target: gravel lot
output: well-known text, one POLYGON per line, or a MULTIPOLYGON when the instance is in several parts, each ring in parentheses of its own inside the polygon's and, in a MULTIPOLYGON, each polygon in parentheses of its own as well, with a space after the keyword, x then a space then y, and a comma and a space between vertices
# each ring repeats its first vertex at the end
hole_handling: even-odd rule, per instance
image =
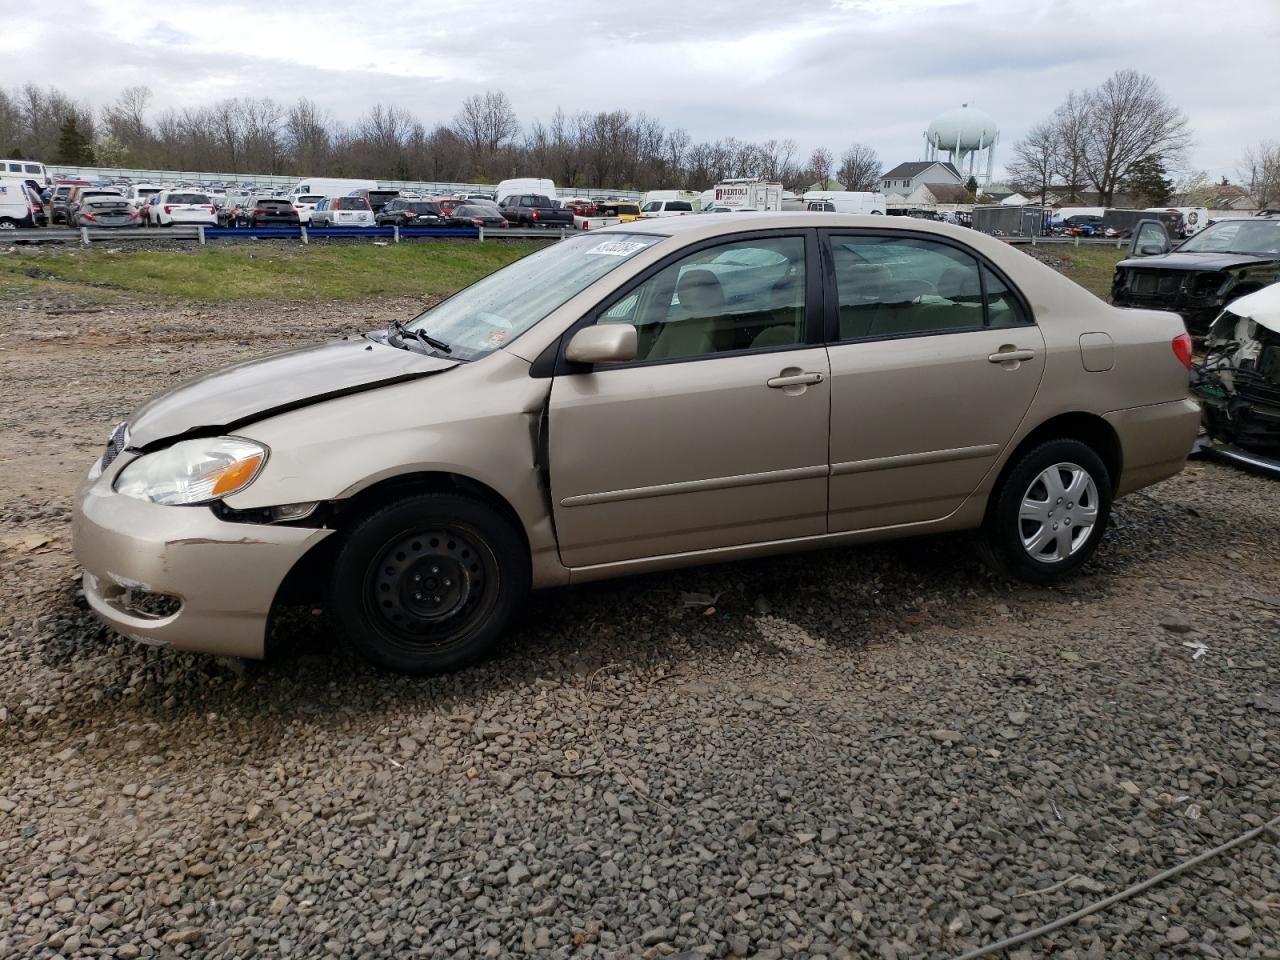
MULTIPOLYGON (((978 566, 964 538, 924 540, 658 575, 537 595, 501 659, 456 676, 413 681, 372 672, 330 641, 317 610, 296 610, 277 629, 278 657, 260 665, 148 649, 110 635, 87 614, 68 547, 70 497, 113 423, 155 390, 231 360, 381 323, 412 311, 409 303, 172 307, 123 302, 85 314, 71 300, 0 301, 0 780, 0 957, 763 957, 951 957, 1094 902, 1280 814, 1280 484, 1224 467, 1194 462, 1182 476, 1119 502, 1110 534, 1089 574, 1054 590, 1004 584, 978 566)), ((1014 957, 1280 957, 1280 836, 1263 836, 1164 885, 1013 952, 1014 957)))

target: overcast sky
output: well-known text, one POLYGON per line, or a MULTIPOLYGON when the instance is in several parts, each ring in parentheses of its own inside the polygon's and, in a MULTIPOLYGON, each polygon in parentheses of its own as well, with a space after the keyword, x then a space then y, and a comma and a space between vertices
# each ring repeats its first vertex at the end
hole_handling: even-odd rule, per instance
POLYGON ((341 120, 353 120, 372 102, 397 103, 427 122, 451 118, 464 96, 492 88, 506 91, 524 122, 565 111, 623 109, 649 113, 701 140, 733 135, 746 140, 793 137, 803 157, 819 144, 838 152, 855 140, 873 145, 887 166, 922 156, 922 132, 934 115, 963 102, 975 104, 995 117, 1001 132, 997 166, 1028 126, 1050 113, 1069 89, 1093 86, 1114 70, 1130 66, 1153 75, 1172 101, 1188 113, 1196 137, 1189 166, 1232 177, 1245 144, 1280 135, 1280 0, 988 0, 978 3, 961 0, 612 0, 308 0, 166 0, 63 0, 42 17, 25 7, 23 31, 6 39, 0 85, 53 84, 100 107, 127 85, 147 84, 155 93, 155 108, 207 103, 226 96, 311 97, 341 120))

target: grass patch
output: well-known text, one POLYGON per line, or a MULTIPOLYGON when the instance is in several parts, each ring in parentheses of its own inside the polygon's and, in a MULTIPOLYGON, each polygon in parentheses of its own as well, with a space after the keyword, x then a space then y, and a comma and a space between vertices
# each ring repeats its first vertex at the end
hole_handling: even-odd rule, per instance
POLYGON ((433 297, 447 295, 543 246, 537 242, 432 242, 381 246, 366 244, 272 246, 243 243, 190 250, 144 250, 113 252, 98 249, 8 254, 0 259, 0 291, 23 293, 73 292, 89 299, 109 299, 115 292, 208 302, 268 300, 355 300, 383 296, 433 297))
MULTIPOLYGON (((1103 300, 1109 302, 1112 280, 1116 263, 1128 256, 1127 248, 1117 249, 1110 246, 1073 246, 1056 244, 1038 246, 1034 248, 1052 263, 1052 257, 1062 261, 1059 271, 1103 300)), ((1025 245, 1022 250, 1030 252, 1033 248, 1025 245)))

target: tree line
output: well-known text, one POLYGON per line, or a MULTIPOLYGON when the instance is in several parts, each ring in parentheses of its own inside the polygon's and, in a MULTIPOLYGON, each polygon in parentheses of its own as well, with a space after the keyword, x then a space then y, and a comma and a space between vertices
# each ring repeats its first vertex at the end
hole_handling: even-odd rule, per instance
POLYGON ((28 84, 14 90, 0 89, 0 149, 7 155, 70 165, 217 171, 248 174, 345 176, 389 180, 490 183, 513 176, 543 176, 570 187, 663 188, 704 189, 726 178, 760 176, 796 189, 835 178, 849 190, 877 190, 882 169, 874 149, 854 142, 838 156, 822 146, 803 160, 793 139, 694 141, 685 129, 668 127, 648 113, 623 110, 568 113, 558 108, 548 120, 521 121, 505 93, 496 90, 469 96, 450 120, 427 124, 402 106, 376 103, 353 122, 342 122, 309 98, 285 106, 269 97, 226 98, 210 105, 152 111, 152 92, 144 86, 130 87, 99 111, 57 89, 28 84))
MULTIPOLYGON (((1212 204, 1216 186, 1203 171, 1183 170, 1192 138, 1187 117, 1167 99, 1152 76, 1122 69, 1093 89, 1070 92, 1049 117, 1031 127, 1013 147, 1011 160, 1006 165, 1011 184, 1023 193, 1044 203, 1049 192, 1064 193, 1069 200, 1087 190, 1097 193, 1099 206, 1112 206, 1117 191, 1131 195, 1139 205, 1163 206, 1178 198, 1192 205, 1212 204), (1177 183, 1171 175, 1181 169, 1184 174, 1177 183)), ((1263 207, 1280 205, 1280 145, 1266 141, 1246 149, 1238 167, 1245 189, 1263 207)))

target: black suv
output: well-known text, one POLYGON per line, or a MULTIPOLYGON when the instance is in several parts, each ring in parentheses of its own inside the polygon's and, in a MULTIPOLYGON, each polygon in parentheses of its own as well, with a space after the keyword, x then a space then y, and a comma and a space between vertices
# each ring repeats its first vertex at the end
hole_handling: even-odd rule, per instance
POLYGON ((1280 280, 1280 216, 1270 215, 1217 221, 1173 248, 1162 224, 1148 219, 1135 227, 1128 258, 1116 264, 1111 295, 1115 306, 1166 310, 1180 314, 1190 334, 1202 338, 1225 304, 1280 280))
POLYGON ((375 216, 376 226, 438 226, 445 215, 439 205, 433 201, 396 198, 387 203, 375 216))

